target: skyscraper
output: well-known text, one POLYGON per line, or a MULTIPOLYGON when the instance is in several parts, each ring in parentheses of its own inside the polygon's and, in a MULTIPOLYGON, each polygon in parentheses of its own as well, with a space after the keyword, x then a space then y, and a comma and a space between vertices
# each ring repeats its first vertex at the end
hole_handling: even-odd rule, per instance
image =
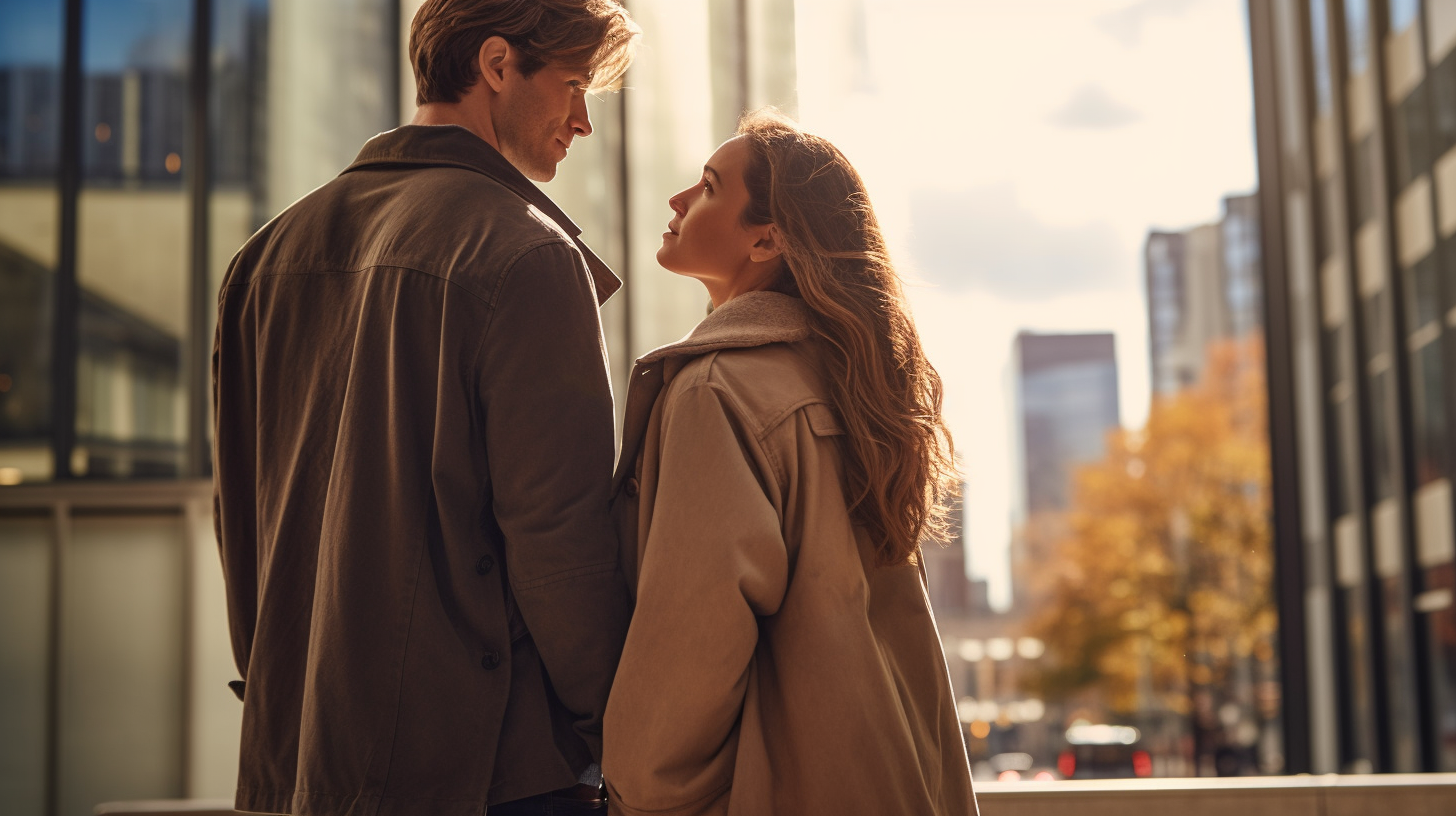
POLYGON ((1224 215, 1218 222, 1176 232, 1150 231, 1145 246, 1145 283, 1148 295, 1151 384, 1154 395, 1169 395, 1194 384, 1201 376, 1211 342, 1247 336, 1262 327, 1257 195, 1231 196, 1224 200, 1224 215))
POLYGON ((1276 550, 1279 565, 1288 766, 1293 771, 1456 771, 1456 545, 1451 478, 1456 452, 1450 430, 1456 423, 1456 234, 1456 0, 1250 0, 1268 330, 1276 550))
POLYGON ((1023 518, 1037 512, 1065 510, 1071 502, 1073 476, 1076 466, 1098 460, 1105 451, 1105 434, 1119 425, 1118 378, 1114 336, 1109 333, 1079 334, 1042 334, 1022 331, 1014 341, 1018 381, 1016 390, 1023 492, 1020 504, 1023 518))

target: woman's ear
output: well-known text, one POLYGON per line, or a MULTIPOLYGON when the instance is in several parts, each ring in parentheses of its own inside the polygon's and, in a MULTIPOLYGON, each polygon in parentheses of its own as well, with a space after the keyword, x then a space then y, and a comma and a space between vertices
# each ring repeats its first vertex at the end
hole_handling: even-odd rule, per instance
POLYGON ((758 262, 770 261, 780 257, 783 251, 781 236, 775 224, 771 223, 756 228, 757 239, 750 249, 749 257, 751 261, 758 262))
POLYGON ((483 81, 496 93, 502 92, 505 82, 505 66, 513 55, 511 45, 501 36, 491 36, 483 42, 477 55, 477 68, 483 81))

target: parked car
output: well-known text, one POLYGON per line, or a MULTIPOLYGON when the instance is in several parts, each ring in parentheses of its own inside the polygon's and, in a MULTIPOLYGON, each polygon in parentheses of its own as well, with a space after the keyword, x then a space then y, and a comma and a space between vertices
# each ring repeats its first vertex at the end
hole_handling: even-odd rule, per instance
POLYGON ((1068 728, 1065 735, 1068 746, 1058 757, 1058 771, 1067 779, 1092 779, 1146 777, 1152 776, 1152 762, 1150 754, 1140 746, 1141 733, 1132 726, 1077 723, 1068 728))

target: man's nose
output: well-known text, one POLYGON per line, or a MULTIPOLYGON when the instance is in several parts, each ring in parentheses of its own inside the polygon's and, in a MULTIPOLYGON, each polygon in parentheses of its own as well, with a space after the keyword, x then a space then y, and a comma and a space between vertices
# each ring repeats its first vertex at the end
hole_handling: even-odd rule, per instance
POLYGON ((571 125, 575 135, 581 137, 589 136, 593 131, 585 96, 583 95, 574 102, 571 125))

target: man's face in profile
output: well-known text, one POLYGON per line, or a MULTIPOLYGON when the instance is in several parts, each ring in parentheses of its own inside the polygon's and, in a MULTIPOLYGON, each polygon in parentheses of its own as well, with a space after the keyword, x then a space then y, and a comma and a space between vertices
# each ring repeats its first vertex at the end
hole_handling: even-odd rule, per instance
POLYGON ((523 77, 513 66, 507 69, 507 81, 501 92, 494 118, 495 133, 501 153, 528 178, 540 182, 550 181, 555 176, 558 163, 565 158, 574 138, 587 136, 592 132, 585 97, 590 78, 588 69, 547 65, 528 78, 523 77))

